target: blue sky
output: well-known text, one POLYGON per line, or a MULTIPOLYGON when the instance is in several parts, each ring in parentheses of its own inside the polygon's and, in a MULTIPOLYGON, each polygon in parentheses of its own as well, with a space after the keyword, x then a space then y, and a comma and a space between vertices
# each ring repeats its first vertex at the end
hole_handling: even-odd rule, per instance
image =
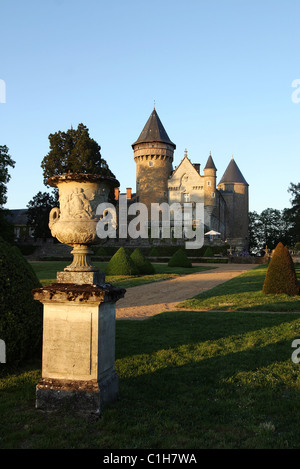
POLYGON ((156 109, 170 138, 176 145, 174 165, 179 165, 186 147, 192 163, 200 163, 202 171, 211 150, 220 180, 233 155, 250 187, 250 210, 260 212, 268 207, 282 209, 290 206, 289 184, 300 182, 300 103, 292 101, 292 82, 300 78, 300 0, 204 0, 101 1, 53 0, 41 1, 1 0, 1 26, 0 79, 6 83, 5 102, 0 104, 0 145, 7 145, 16 165, 9 181, 7 208, 25 208, 30 199, 39 191, 47 190, 43 183, 41 161, 49 150, 48 134, 84 123, 101 147, 101 153, 120 182, 122 192, 131 186, 135 192, 135 166, 131 144, 137 139, 155 104, 156 109))

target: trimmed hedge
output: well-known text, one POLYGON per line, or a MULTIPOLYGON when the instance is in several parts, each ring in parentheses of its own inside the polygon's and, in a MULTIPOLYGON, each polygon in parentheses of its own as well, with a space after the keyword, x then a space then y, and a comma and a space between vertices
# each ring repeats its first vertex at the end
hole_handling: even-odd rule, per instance
POLYGON ((112 257, 108 263, 104 273, 107 275, 138 275, 139 271, 137 267, 131 258, 127 250, 126 250, 122 246, 112 257))
POLYGON ((298 281, 296 276, 294 264, 287 247, 280 242, 277 246, 270 261, 264 283, 263 288, 263 292, 266 294, 279 294, 284 293, 290 296, 298 295, 300 290, 298 281))
POLYGON ((12 247, 0 237, 0 339, 4 340, 6 347, 6 363, 19 363, 26 359, 37 355, 41 353, 42 336, 42 324, 43 320, 42 311, 42 304, 33 299, 32 289, 42 287, 31 266, 26 260, 16 246, 12 247))
POLYGON ((173 255, 169 261, 168 264, 168 266, 173 267, 192 267, 192 264, 188 258, 185 251, 182 249, 178 249, 173 255))
POLYGON ((136 248, 130 256, 133 261, 138 268, 139 269, 139 273, 145 275, 151 275, 155 273, 155 270, 153 266, 149 260, 145 258, 139 248, 136 248))
POLYGON ((214 252, 211 247, 207 247, 203 255, 203 257, 212 257, 214 256, 214 252))

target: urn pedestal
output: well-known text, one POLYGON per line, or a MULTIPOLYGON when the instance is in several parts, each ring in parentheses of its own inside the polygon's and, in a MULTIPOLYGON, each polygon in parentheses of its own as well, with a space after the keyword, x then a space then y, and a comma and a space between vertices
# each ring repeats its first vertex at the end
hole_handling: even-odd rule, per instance
POLYGON ((50 231, 60 242, 73 246, 73 262, 62 271, 57 273, 57 282, 33 291, 34 299, 43 303, 43 338, 42 361, 42 378, 36 387, 36 409, 53 410, 65 407, 71 410, 101 414, 106 404, 115 400, 118 395, 118 377, 115 370, 115 303, 126 294, 124 289, 116 288, 105 282, 105 275, 92 265, 90 259, 90 245, 95 243, 98 219, 97 210, 99 203, 107 201, 109 192, 118 183, 115 179, 83 174, 66 174, 48 179, 48 184, 59 188, 59 207, 51 210, 49 220, 50 231))

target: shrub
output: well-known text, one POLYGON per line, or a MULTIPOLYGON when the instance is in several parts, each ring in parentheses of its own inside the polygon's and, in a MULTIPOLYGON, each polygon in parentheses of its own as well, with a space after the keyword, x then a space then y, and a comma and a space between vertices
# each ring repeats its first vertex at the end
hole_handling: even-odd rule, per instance
POLYGON ((98 248, 95 254, 95 255, 100 257, 104 257, 108 255, 106 249, 102 246, 98 248))
POLYGON ((192 265, 186 254, 186 252, 181 248, 175 252, 171 258, 168 263, 168 266, 173 267, 192 267, 192 265))
POLYGON ((277 294, 284 293, 290 296, 299 295, 299 283, 296 276, 294 264, 287 247, 280 242, 277 246, 270 261, 264 283, 263 288, 263 292, 267 294, 277 294))
POLYGON ((160 253, 157 247, 154 247, 150 250, 149 257, 159 257, 160 255, 160 253))
POLYGON ((0 338, 6 343, 6 359, 7 363, 15 363, 23 361, 24 359, 32 357, 41 352, 42 334, 42 304, 33 299, 32 289, 41 287, 39 282, 31 266, 23 256, 17 247, 12 247, 0 237, 0 338))
POLYGON ((214 255, 214 253, 211 247, 207 247, 203 255, 203 257, 213 257, 214 255))
POLYGON ((112 257, 108 263, 105 271, 106 275, 138 275, 139 271, 137 267, 126 250, 122 246, 112 257))
POLYGON ((140 274, 147 275, 151 274, 150 275, 155 273, 155 270, 153 266, 150 261, 146 258, 144 256, 140 250, 139 248, 136 248, 130 256, 133 261, 138 268, 140 273, 140 274))

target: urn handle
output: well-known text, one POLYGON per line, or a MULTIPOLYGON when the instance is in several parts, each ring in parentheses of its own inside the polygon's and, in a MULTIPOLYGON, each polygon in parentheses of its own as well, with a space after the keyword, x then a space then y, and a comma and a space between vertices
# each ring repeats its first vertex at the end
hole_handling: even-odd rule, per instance
POLYGON ((51 230, 52 225, 57 222, 60 216, 60 209, 57 207, 53 208, 52 208, 49 214, 49 227, 51 230))

